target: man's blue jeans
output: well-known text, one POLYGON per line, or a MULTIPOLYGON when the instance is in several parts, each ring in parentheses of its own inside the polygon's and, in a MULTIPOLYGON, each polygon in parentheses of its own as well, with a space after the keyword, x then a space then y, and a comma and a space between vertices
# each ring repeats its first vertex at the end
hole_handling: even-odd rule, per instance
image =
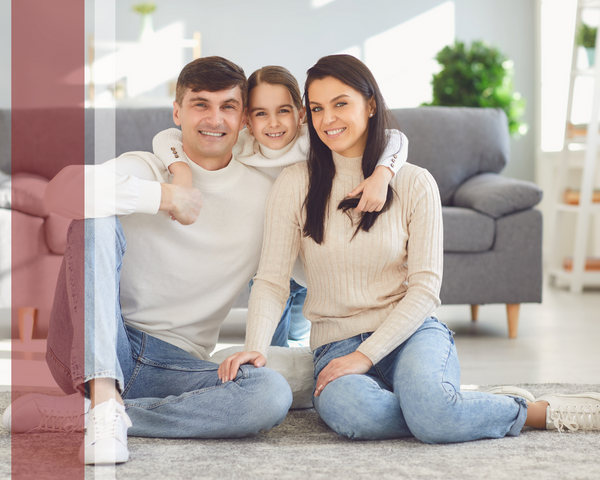
POLYGON ((218 364, 198 358, 177 347, 124 324, 119 303, 119 285, 122 262, 126 247, 125 237, 119 220, 114 217, 96 220, 74 221, 69 230, 65 255, 58 281, 48 337, 47 362, 56 381, 66 394, 83 390, 84 383, 97 378, 115 378, 134 426, 127 432, 132 436, 219 438, 242 437, 270 429, 283 421, 292 402, 291 389, 282 375, 269 369, 243 365, 234 380, 223 384, 217 376, 218 364), (85 345, 85 360, 81 366, 81 356, 74 353, 81 345, 85 345))
MULTIPOLYGON (((460 368, 452 335, 445 325, 433 317, 428 317, 412 336, 363 375, 348 375, 340 377, 327 385, 318 397, 314 397, 314 406, 324 421, 338 434, 357 439, 386 439, 413 436, 426 443, 447 443, 468 441, 485 438, 500 438, 508 435, 517 436, 524 425, 527 413, 527 405, 524 399, 478 392, 460 392, 460 368)), ((314 351, 315 379, 331 360, 353 353, 371 334, 367 333, 344 340, 321 346, 314 351)))

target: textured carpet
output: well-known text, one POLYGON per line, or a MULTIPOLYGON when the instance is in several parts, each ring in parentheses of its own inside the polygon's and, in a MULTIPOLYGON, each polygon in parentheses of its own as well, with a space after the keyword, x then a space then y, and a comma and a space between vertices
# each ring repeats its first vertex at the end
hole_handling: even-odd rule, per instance
MULTIPOLYGON (((87 478, 149 479, 296 479, 368 478, 387 479, 518 479, 600 479, 600 432, 561 433, 524 428, 520 436, 447 445, 427 445, 413 438, 381 441, 352 441, 336 435, 322 422, 314 410, 292 410, 280 427, 255 437, 236 440, 178 440, 129 438, 130 462, 116 467, 86 467, 87 478)), ((19 467, 12 478, 83 478, 76 456, 80 439, 78 435, 39 434, 35 435, 19 435, 19 441, 25 449, 37 442, 44 446, 30 463, 19 467)), ((537 396, 547 393, 571 393, 600 390, 600 385, 543 384, 539 385, 519 385, 537 396)), ((9 433, 0 426, 0 478, 11 478, 11 446, 9 433)), ((0 393, 0 409, 4 411, 10 400, 9 393, 0 393)), ((478 390, 486 390, 489 386, 480 386, 478 390)))

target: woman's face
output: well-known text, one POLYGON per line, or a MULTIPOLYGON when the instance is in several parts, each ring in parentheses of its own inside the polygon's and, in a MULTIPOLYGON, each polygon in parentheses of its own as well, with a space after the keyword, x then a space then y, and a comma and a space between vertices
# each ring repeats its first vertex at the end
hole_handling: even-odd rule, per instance
POLYGON ((304 111, 298 111, 287 88, 281 85, 274 85, 262 83, 251 90, 249 97, 249 111, 248 118, 250 131, 261 144, 273 150, 278 150, 289 144, 294 138, 298 130, 304 111))
POLYGON ((375 112, 375 103, 373 99, 366 101, 361 93, 337 79, 333 77, 326 77, 319 80, 314 80, 308 88, 309 106, 311 112, 313 125, 320 139, 333 151, 343 156, 352 158, 362 156, 365 148, 368 132, 368 124, 369 116, 375 112))

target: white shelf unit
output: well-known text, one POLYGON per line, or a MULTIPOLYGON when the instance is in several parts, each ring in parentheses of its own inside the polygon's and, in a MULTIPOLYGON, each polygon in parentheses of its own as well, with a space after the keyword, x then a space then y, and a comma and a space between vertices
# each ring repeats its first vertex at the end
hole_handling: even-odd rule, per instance
MULTIPOLYGON (((600 271, 585 270, 591 222, 594 217, 596 222, 600 221, 600 203, 593 203, 593 195, 598 159, 600 100, 600 35, 596 35, 595 65, 587 69, 577 69, 577 44, 573 41, 573 50, 568 98, 565 138, 562 157, 558 169, 555 184, 553 212, 550 220, 553 224, 551 229, 553 233, 549 272, 551 279, 567 285, 572 293, 580 293, 584 286, 600 286, 600 271), (574 135, 574 127, 571 123, 575 79, 579 76, 592 76, 594 80, 594 91, 592 101, 591 116, 584 135, 574 135), (581 169, 579 205, 564 204, 563 198, 569 175, 569 170, 574 167, 574 163, 570 158, 573 153, 569 146, 574 144, 585 145, 584 161, 578 165, 581 169), (565 227, 567 215, 576 215, 576 226, 573 235, 573 256, 572 267, 569 271, 564 268, 561 250, 561 234, 568 233, 565 227)), ((597 9, 600 13, 600 1, 579 0, 577 6, 576 33, 582 22, 582 14, 584 9, 597 9)), ((594 239, 596 243, 599 239, 594 239)))

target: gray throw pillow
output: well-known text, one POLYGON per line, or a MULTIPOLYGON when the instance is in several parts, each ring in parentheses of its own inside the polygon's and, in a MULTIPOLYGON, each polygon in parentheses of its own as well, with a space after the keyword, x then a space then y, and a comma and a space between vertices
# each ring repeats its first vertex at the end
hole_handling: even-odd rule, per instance
POLYGON ((473 209, 496 218, 533 207, 541 201, 543 193, 539 187, 531 182, 507 178, 494 173, 484 173, 472 177, 462 184, 455 193, 453 201, 454 206, 473 209))

